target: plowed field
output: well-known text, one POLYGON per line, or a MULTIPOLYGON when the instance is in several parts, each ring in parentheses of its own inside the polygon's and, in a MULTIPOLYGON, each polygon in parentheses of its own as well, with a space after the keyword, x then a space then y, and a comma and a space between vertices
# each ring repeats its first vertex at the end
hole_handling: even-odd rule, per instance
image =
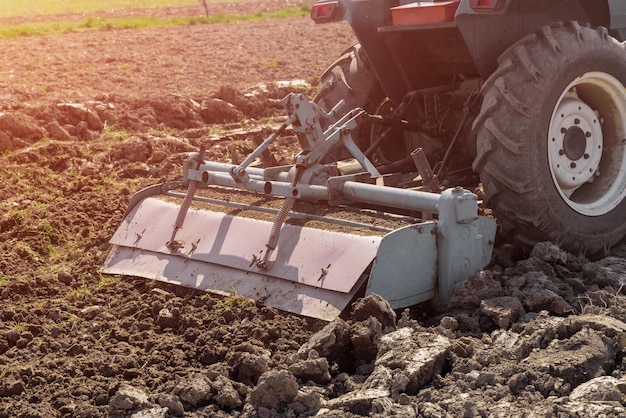
MULTIPOLYGON (((396 313, 375 296, 359 301, 344 318, 329 323, 288 314, 236 296, 223 298, 149 280, 102 275, 98 272, 110 248, 108 241, 121 221, 130 196, 143 186, 181 178, 181 164, 188 152, 197 151, 201 143, 211 138, 210 158, 226 161, 251 150, 253 141, 267 137, 284 115, 279 100, 293 90, 313 96, 321 72, 355 40, 347 24, 314 25, 307 17, 248 22, 187 25, 150 29, 94 30, 0 40, 0 417, 227 417, 365 416, 474 417, 626 417, 626 299, 622 288, 626 280, 626 247, 615 248, 609 257, 594 261, 568 254, 549 244, 538 244, 531 254, 518 255, 511 246, 499 245, 489 269, 476 275, 459 291, 447 313, 439 316, 423 307, 396 313)), ((280 0, 210 4, 209 13, 251 13, 300 6, 280 0)), ((205 15, 203 6, 142 10, 102 14, 110 19, 124 15, 176 16, 205 15)), ((288 138, 271 152, 287 162, 293 156, 295 138, 288 138)), ((32 18, 41 21, 81 19, 85 16, 64 15, 32 18)), ((4 23, 19 23, 24 19, 11 18, 4 23)))

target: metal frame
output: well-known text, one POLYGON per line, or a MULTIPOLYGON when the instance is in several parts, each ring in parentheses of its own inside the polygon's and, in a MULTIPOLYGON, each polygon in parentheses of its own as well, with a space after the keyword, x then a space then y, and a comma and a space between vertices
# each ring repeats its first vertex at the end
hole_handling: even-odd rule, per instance
POLYGON ((240 165, 204 161, 204 150, 188 157, 184 164, 184 181, 152 186, 133 195, 123 223, 110 241, 114 246, 103 272, 131 274, 224 293, 232 282, 238 294, 255 299, 261 299, 281 309, 329 320, 343 310, 357 292, 370 271, 367 291, 380 294, 397 309, 435 298, 445 304, 457 286, 489 262, 495 234, 495 221, 478 215, 477 195, 461 188, 447 189, 440 194, 397 187, 398 175, 382 175, 352 141, 350 133, 360 122, 363 111, 356 108, 320 135, 319 117, 329 116, 302 96, 291 94, 283 100, 289 114, 287 122, 305 136, 303 152, 297 156, 295 165, 262 169, 249 166, 278 137, 275 132, 240 165), (294 199, 324 200, 332 205, 365 204, 389 208, 391 212, 411 211, 438 215, 436 220, 418 221, 401 229, 390 230, 372 225, 328 218, 308 218, 372 231, 362 236, 284 224, 287 216, 310 217, 291 211, 294 199), (198 189, 210 187, 236 188, 283 198, 283 208, 276 210, 227 202, 195 195, 198 189), (275 213, 274 223, 191 208, 193 200, 275 213), (338 176, 338 169, 319 163, 334 146, 344 146, 362 166, 363 173, 338 176), (181 206, 148 197, 161 194, 183 199, 181 206), (309 171, 329 174, 325 181, 306 175, 309 171), (187 185, 187 195, 172 189, 187 185), (305 183, 314 178, 323 184, 305 183))

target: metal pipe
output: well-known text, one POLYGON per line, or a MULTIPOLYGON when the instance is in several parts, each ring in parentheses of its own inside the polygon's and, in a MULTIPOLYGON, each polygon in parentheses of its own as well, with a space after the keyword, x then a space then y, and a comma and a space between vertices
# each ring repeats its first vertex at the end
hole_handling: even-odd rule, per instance
POLYGON ((295 187, 290 183, 273 181, 273 182, 251 178, 245 183, 238 183, 227 173, 204 171, 197 174, 190 172, 190 179, 194 179, 199 176, 201 181, 206 184, 243 189, 249 190, 274 196, 291 197, 304 199, 321 200, 329 200, 329 189, 324 186, 302 184, 295 187))
MULTIPOLYGON (((386 186, 379 186, 351 181, 347 181, 342 184, 340 193, 349 199, 354 201, 404 209, 437 213, 439 198, 438 194, 406 189, 402 189, 386 186)), ((324 186, 303 184, 293 187, 291 183, 275 181, 267 181, 251 178, 245 183, 238 183, 229 174, 222 172, 199 171, 189 173, 189 180, 199 180, 205 184, 244 189, 273 196, 292 197, 301 199, 324 200, 329 200, 330 195, 329 188, 324 186)))
POLYGON ((291 115, 287 121, 283 123, 277 131, 272 134, 260 145, 250 154, 247 157, 240 165, 236 166, 237 174, 241 175, 247 171, 248 167, 254 160, 262 155, 265 150, 269 148, 270 144, 295 120, 295 116, 291 115))
POLYGON ((438 207, 440 196, 439 194, 389 187, 385 187, 369 184, 348 181, 342 184, 342 191, 343 195, 355 201, 411 210, 422 211, 434 213, 438 213, 438 207))
MULTIPOLYGON (((199 172, 207 171, 229 173, 236 165, 211 161, 205 161, 198 169, 199 172)), ((267 169, 254 167, 246 167, 246 173, 251 177, 260 180, 268 180, 267 169)), ((287 182, 289 181, 289 175, 288 171, 283 171, 285 172, 278 173, 271 176, 273 180, 277 180, 287 182)))
MULTIPOLYGON (((231 169, 238 166, 232 164, 210 161, 206 161, 197 169, 200 171, 208 171, 223 172, 230 173, 231 169)), ((263 177, 263 169, 252 167, 250 167, 245 170, 250 176, 263 177)))

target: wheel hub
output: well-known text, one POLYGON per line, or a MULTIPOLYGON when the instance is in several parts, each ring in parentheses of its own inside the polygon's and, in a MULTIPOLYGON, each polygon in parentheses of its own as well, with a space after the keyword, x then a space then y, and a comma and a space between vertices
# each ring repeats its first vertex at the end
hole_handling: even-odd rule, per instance
POLYGON ((565 134, 563 142, 565 155, 571 160, 574 161, 578 160, 585 155, 587 141, 586 140, 587 137, 585 132, 577 126, 567 129, 565 134))
POLYGON ((589 216, 599 216, 607 214, 623 201, 626 196, 626 92, 621 81, 610 74, 600 71, 584 73, 574 80, 566 87, 556 104, 550 120, 548 135, 548 160, 554 185, 566 204, 579 213, 589 216))
POLYGON ((561 101, 556 111, 551 127, 549 148, 552 171, 561 190, 568 198, 577 189, 584 184, 592 181, 598 169, 602 155, 603 143, 603 136, 600 122, 594 110, 585 103, 579 99, 577 95, 571 93, 561 101))

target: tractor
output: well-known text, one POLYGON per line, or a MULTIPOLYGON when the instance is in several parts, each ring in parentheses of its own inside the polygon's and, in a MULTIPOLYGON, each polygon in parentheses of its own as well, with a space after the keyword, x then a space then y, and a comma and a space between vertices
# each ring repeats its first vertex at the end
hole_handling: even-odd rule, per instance
POLYGON ((477 0, 431 1, 373 0, 322 0, 311 7, 311 18, 318 24, 348 21, 357 39, 321 76, 320 90, 310 99, 299 93, 291 93, 282 100, 288 119, 238 165, 208 161, 202 148, 184 162, 183 181, 155 185, 134 194, 123 222, 112 239, 113 248, 103 271, 153 278, 228 294, 235 292, 281 309, 327 320, 335 318, 358 293, 377 293, 397 309, 430 300, 444 306, 459 284, 489 264, 496 237, 528 245, 547 240, 576 255, 604 255, 623 238, 626 233, 626 55, 626 0, 477 0), (290 165, 264 167, 255 165, 277 138, 289 131, 296 136, 301 150, 290 165), (272 209, 219 197, 223 190, 240 190, 282 202, 272 209), (319 206, 344 210, 351 215, 332 217, 319 206), (270 220, 243 214, 249 211, 263 212, 270 220), (318 214, 299 209, 314 206, 318 214))

